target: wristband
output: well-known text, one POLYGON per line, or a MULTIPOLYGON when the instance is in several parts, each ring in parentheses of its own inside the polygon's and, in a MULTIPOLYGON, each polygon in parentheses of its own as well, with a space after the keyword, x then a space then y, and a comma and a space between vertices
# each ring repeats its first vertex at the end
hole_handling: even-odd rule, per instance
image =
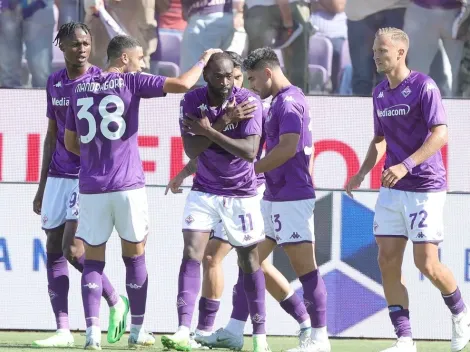
POLYGON ((410 174, 412 170, 415 166, 416 168, 416 164, 411 157, 409 157, 402 162, 402 163, 405 167, 410 174))

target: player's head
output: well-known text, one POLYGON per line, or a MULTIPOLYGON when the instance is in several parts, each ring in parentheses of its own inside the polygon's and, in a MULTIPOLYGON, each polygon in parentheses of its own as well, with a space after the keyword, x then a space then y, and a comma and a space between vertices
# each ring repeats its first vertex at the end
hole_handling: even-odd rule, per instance
POLYGON ((385 28, 381 28, 376 32, 373 47, 374 59, 377 68, 377 72, 386 74, 391 72, 402 65, 406 65, 405 61, 409 46, 409 39, 407 34, 402 30, 391 27, 387 27, 385 28))
POLYGON ((145 68, 143 48, 142 47, 138 40, 130 36, 124 35, 118 35, 109 42, 107 50, 108 61, 108 65, 118 68, 123 72, 139 72, 145 68))
POLYGON ((226 99, 230 94, 234 85, 234 77, 233 72, 234 68, 234 64, 230 55, 224 52, 220 53, 216 53, 211 56, 203 72, 204 79, 207 83, 208 90, 215 96, 226 99))
POLYGON ((234 86, 240 89, 243 85, 244 76, 242 71, 243 61, 242 57, 238 54, 232 51, 225 51, 231 58, 233 62, 234 67, 233 72, 234 82, 234 86))
POLYGON ((247 72, 248 79, 251 89, 259 95, 262 100, 272 95, 273 76, 282 74, 279 60, 273 49, 269 48, 259 48, 250 53, 243 63, 244 67, 247 72))
POLYGON ((92 41, 90 29, 84 23, 78 22, 69 22, 61 26, 54 40, 54 44, 57 45, 64 54, 65 62, 76 67, 81 67, 86 65, 91 51, 91 41, 92 41))

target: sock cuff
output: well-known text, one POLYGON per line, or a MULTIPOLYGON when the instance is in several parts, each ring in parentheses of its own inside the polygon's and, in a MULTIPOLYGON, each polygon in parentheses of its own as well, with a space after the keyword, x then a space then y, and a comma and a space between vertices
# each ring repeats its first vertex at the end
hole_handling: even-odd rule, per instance
POLYGON ((317 269, 310 272, 299 277, 299 281, 302 283, 304 283, 312 279, 318 278, 320 275, 319 270, 317 269))
POLYGON ((181 263, 180 272, 193 277, 199 277, 200 273, 201 262, 197 260, 191 259, 183 259, 181 263))
POLYGON ((103 271, 105 266, 105 262, 104 261, 90 260, 85 259, 84 262, 84 270, 88 268, 87 272, 88 270, 89 272, 91 267, 94 271, 103 271))
POLYGON ((262 271, 261 266, 259 269, 251 273, 247 273, 243 272, 244 277, 253 277, 259 275, 264 275, 262 271))
POLYGON ((62 253, 47 253, 47 263, 59 262, 66 261, 66 259, 63 255, 62 253))
POLYGON ((220 300, 211 299, 203 297, 201 297, 199 301, 199 308, 202 309, 210 309, 208 310, 216 309, 217 309, 217 311, 220 306, 220 300))
MULTIPOLYGON (((279 303, 283 304, 281 303, 287 301, 292 298, 295 294, 295 291, 291 290, 293 291, 290 291, 286 297, 279 303)), ((295 300, 295 297, 294 298, 295 300)))
POLYGON ((137 256, 132 257, 128 257, 122 256, 124 262, 126 266, 130 266, 133 265, 138 266, 147 264, 146 263, 145 256, 145 252, 144 254, 137 256))
POLYGON ((461 295, 459 288, 458 286, 455 291, 453 293, 446 295, 442 294, 442 297, 445 298, 449 298, 454 296, 455 295, 461 295))

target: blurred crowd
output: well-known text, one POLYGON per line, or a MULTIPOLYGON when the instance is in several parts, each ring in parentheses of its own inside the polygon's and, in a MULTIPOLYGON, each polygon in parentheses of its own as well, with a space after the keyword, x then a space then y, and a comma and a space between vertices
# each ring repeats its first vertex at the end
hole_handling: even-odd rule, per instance
POLYGON ((85 22, 93 33, 92 63, 103 68, 106 63, 106 47, 110 38, 117 34, 126 33, 137 38, 143 46, 147 70, 152 73, 175 76, 188 69, 197 62, 201 52, 211 47, 234 51, 242 55, 259 47, 270 46, 277 50, 283 67, 290 81, 308 93, 370 96, 375 85, 383 78, 376 73, 372 50, 375 31, 382 27, 398 27, 408 33, 411 45, 408 56, 409 68, 432 75, 445 97, 470 97, 470 5, 467 9, 467 0, 59 0, 0 0, 0 87, 45 87, 48 74, 65 66, 61 50, 53 45, 53 39, 60 25, 72 20, 85 22))

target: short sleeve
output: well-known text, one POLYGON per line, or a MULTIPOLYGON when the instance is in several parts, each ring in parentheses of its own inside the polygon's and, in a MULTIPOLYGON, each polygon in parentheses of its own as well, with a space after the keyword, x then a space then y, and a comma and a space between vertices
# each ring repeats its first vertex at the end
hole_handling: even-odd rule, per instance
POLYGON ((252 135, 257 135, 262 136, 263 116, 263 107, 261 103, 258 99, 251 97, 247 98, 251 102, 256 104, 256 109, 253 113, 253 117, 243 122, 241 126, 241 134, 243 138, 252 135))
POLYGON ((68 108, 67 111, 66 115, 65 128, 68 130, 72 131, 77 132, 75 116, 75 113, 71 104, 68 108))
POLYGON ((153 75, 142 72, 134 73, 134 91, 136 95, 142 98, 152 98, 165 97, 166 94, 163 89, 167 77, 157 75, 153 75))
POLYGON ((302 128, 302 121, 303 113, 296 104, 289 102, 285 102, 280 112, 279 121, 279 135, 290 133, 301 134, 302 128))
POLYGON ((57 120, 56 119, 54 112, 52 101, 51 89, 52 85, 51 83, 52 79, 52 75, 48 77, 46 88, 46 94, 47 108, 46 115, 49 119, 53 120, 57 120))
POLYGON ((377 113, 376 102, 374 97, 373 100, 373 110, 374 128, 374 135, 377 136, 384 136, 383 128, 380 120, 377 113))
POLYGON ((440 92, 435 83, 432 79, 428 79, 425 83, 421 91, 421 95, 420 99, 422 114, 428 128, 430 130, 433 126, 447 124, 447 117, 442 102, 442 98, 440 92))

